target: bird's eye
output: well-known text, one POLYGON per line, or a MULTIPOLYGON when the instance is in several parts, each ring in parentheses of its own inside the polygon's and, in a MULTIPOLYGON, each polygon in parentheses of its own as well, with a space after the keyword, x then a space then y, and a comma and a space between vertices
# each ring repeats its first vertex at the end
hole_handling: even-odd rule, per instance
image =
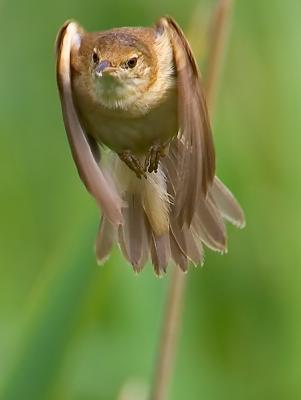
POLYGON ((95 64, 99 62, 99 58, 97 53, 94 49, 92 56, 92 59, 95 64))
POLYGON ((128 60, 126 64, 128 68, 134 68, 136 66, 137 62, 137 57, 132 57, 132 58, 128 60))

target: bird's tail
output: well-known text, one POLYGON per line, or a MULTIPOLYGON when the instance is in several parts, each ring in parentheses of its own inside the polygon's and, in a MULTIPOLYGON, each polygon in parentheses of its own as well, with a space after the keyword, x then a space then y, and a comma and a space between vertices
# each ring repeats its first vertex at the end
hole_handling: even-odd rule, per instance
POLYGON ((151 173, 147 175, 147 179, 138 179, 128 167, 116 157, 113 163, 114 167, 112 176, 124 202, 122 211, 124 223, 117 228, 112 225, 107 218, 103 215, 101 220, 96 242, 96 255, 99 263, 103 263, 109 255, 114 242, 118 243, 125 257, 137 272, 141 270, 149 258, 151 258, 155 271, 158 275, 165 271, 171 258, 182 270, 186 271, 190 262, 197 264, 202 263, 204 254, 203 247, 204 243, 210 249, 224 253, 227 249, 227 238, 224 220, 228 221, 238 227, 243 227, 245 223, 242 209, 228 188, 216 177, 206 196, 202 193, 199 194, 199 201, 190 226, 185 221, 181 223, 176 206, 177 200, 176 186, 177 178, 177 171, 172 156, 168 155, 161 162, 157 173, 151 173))

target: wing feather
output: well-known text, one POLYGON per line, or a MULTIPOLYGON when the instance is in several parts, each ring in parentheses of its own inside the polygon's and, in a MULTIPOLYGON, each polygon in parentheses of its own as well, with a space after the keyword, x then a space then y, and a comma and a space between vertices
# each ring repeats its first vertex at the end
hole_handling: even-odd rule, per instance
POLYGON ((158 29, 167 29, 173 49, 177 78, 179 126, 180 128, 177 153, 178 153, 178 171, 180 171, 178 178, 177 191, 177 212, 180 216, 180 220, 183 225, 185 221, 190 225, 197 206, 198 198, 200 190, 206 194, 213 181, 215 173, 215 153, 208 112, 203 88, 201 83, 200 76, 197 65, 189 45, 182 31, 175 21, 169 17, 164 17, 159 20, 158 29))
POLYGON ((82 29, 75 22, 67 21, 62 27, 58 34, 56 43, 57 63, 57 79, 60 96, 64 122, 73 158, 80 176, 87 189, 96 200, 99 206, 110 221, 115 225, 122 223, 122 216, 121 209, 122 203, 120 198, 114 187, 108 182, 93 155, 93 149, 80 124, 76 110, 73 101, 71 85, 70 62, 70 54, 75 41, 81 37, 82 29))

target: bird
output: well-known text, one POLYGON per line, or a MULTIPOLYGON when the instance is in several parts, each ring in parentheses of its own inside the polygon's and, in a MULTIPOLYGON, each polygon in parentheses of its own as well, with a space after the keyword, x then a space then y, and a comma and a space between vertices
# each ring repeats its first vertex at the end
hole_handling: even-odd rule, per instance
POLYGON ((186 273, 190 265, 202 264, 204 260, 204 246, 224 254, 227 250, 227 235, 225 222, 229 222, 241 229, 245 224, 244 212, 235 197, 222 181, 216 176, 214 143, 204 88, 198 66, 187 39, 179 26, 172 17, 161 17, 153 27, 126 27, 97 32, 87 32, 76 21, 67 20, 59 30, 56 41, 56 61, 57 81, 64 122, 72 154, 79 174, 87 189, 95 199, 101 211, 101 217, 95 245, 96 258, 99 264, 105 263, 115 242, 118 244, 125 258, 136 272, 140 272, 149 258, 158 276, 166 272, 171 261, 186 273))

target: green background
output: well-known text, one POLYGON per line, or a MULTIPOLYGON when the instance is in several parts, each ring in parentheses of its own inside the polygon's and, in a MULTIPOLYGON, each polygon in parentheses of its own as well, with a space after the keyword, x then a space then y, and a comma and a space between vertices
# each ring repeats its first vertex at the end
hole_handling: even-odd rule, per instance
MULTIPOLYGON (((93 256, 93 243, 98 223, 98 212, 94 201, 86 192, 77 175, 64 132, 54 73, 54 42, 57 30, 66 19, 75 18, 90 31, 125 25, 150 25, 162 14, 172 14, 186 30, 193 14, 199 16, 199 30, 202 35, 215 1, 202 0, 196 14, 197 1, 155 0, 146 2, 131 0, 9 1, 1 0, 0 5, 0 166, 0 399, 7 400, 100 400, 122 399, 117 393, 129 382, 135 382, 146 391, 151 379, 169 274, 160 280, 155 277, 150 265, 139 275, 135 275, 115 248, 112 258, 102 267, 97 267, 93 256)), ((171 400, 301 399, 301 256, 301 192, 300 185, 301 111, 301 49, 300 0, 236 1, 215 116, 214 131, 217 154, 218 174, 233 191, 245 209, 248 227, 242 231, 229 227, 229 253, 224 257, 207 250, 205 267, 189 270, 183 326, 171 394, 171 400)), ((130 395, 131 400, 142 400, 143 395, 130 395)), ((200 42, 204 54, 204 38, 200 42)))

